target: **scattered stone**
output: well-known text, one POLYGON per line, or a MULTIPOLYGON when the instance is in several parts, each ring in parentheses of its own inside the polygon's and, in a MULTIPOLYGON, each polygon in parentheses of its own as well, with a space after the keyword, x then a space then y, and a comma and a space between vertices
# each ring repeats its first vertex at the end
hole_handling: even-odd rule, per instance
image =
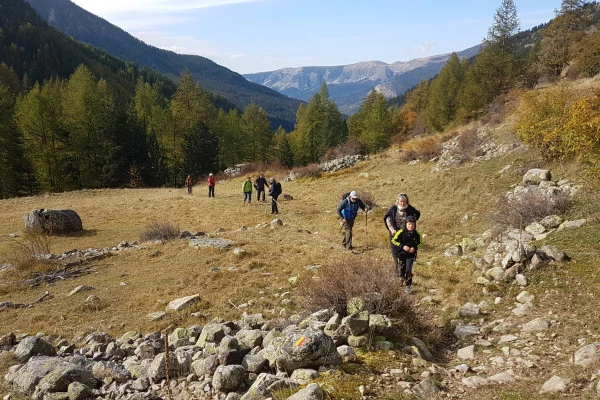
POLYGON ((479 315, 480 315, 480 307, 474 303, 468 302, 461 306, 458 311, 458 315, 461 317, 475 317, 479 315))
POLYGON ((462 348, 457 351, 457 357, 464 360, 467 359, 474 359, 475 357, 475 350, 474 345, 472 345, 462 348))
POLYGON ((539 332, 547 330, 550 328, 550 322, 547 320, 543 318, 537 318, 527 323, 522 326, 522 332, 530 333, 535 332, 539 332))
POLYGON ((166 312, 175 311, 180 311, 190 307, 200 301, 200 295, 198 294, 193 295, 176 299, 169 302, 165 309, 166 312))
POLYGON ((518 294, 516 298, 516 299, 519 303, 523 304, 528 302, 532 302, 534 299, 536 297, 527 291, 523 291, 518 294))
POLYGON ((480 333, 478 327, 474 325, 460 325, 455 327, 454 334, 455 336, 460 339, 470 336, 478 335, 480 333))
POLYGON ((569 379, 564 379, 560 377, 555 375, 543 384, 542 389, 538 392, 541 394, 550 393, 554 393, 563 392, 566 388, 567 384, 569 383, 569 379))
POLYGON ((474 388, 475 389, 479 387, 488 385, 489 383, 488 379, 485 378, 480 376, 471 376, 469 377, 463 378, 461 381, 464 385, 470 388, 474 388))
POLYGON ((575 353, 573 361, 574 364, 579 366, 586 367, 600 359, 600 354, 597 353, 599 349, 597 342, 592 344, 586 345, 577 350, 575 353))

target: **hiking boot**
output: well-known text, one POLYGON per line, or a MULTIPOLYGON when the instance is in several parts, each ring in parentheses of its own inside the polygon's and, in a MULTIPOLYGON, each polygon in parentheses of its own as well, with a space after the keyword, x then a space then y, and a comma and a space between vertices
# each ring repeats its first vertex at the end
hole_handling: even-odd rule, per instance
POLYGON ((410 286, 406 286, 405 288, 405 292, 408 294, 412 293, 411 292, 411 290, 410 286))

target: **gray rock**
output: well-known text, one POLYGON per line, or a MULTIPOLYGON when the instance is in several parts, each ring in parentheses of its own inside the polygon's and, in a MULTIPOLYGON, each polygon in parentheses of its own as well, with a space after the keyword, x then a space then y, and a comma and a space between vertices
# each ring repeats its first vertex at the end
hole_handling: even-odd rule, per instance
POLYGON ((546 246, 542 246, 541 251, 547 255, 550 258, 557 261, 562 261, 566 260, 567 257, 565 253, 561 250, 559 250, 556 246, 548 245, 544 245, 546 246))
MULTIPOLYGON (((147 372, 148 378, 152 381, 156 382, 160 381, 166 377, 166 364, 164 352, 156 355, 148 368, 147 372)), ((169 352, 169 360, 168 364, 169 368, 169 374, 170 378, 175 378, 179 376, 179 366, 175 354, 169 352)))
POLYGON ((527 171, 523 177, 522 181, 524 185, 534 184, 538 184, 543 181, 551 181, 551 174, 550 170, 534 168, 536 169, 531 169, 527 171))
POLYGON ((528 285, 528 281, 525 275, 521 274, 517 274, 515 277, 516 282, 521 286, 526 286, 528 285))
POLYGON ((39 355, 46 356, 51 356, 51 357, 56 355, 56 349, 49 343, 43 339, 39 337, 35 336, 28 336, 21 341, 17 346, 15 350, 15 356, 20 359, 23 363, 27 361, 33 356, 39 355))
POLYGON ((316 379, 319 375, 318 371, 311 369, 301 368, 293 371, 290 378, 299 384, 305 384, 312 380, 316 379))
POLYGON ((545 227, 547 229, 551 229, 558 228, 563 221, 563 220, 560 216, 556 215, 550 215, 545 217, 544 217, 539 223, 545 227))
POLYGON ((450 247, 444 251, 443 255, 447 257, 454 256, 462 256, 463 254, 463 250, 461 246, 457 244, 450 247))
POLYGON ((293 395, 287 398, 287 400, 324 400, 324 393, 320 386, 316 383, 311 383, 293 395))
POLYGON ((594 343, 582 347, 578 349, 575 353, 573 361, 575 365, 586 367, 591 364, 596 362, 600 358, 600 354, 598 354, 598 343, 594 343))
POLYGON ((458 313, 459 317, 475 317, 479 315, 480 315, 480 309, 478 305, 470 302, 468 302, 459 308, 458 313))
POLYGON ((241 400, 259 400, 266 399, 271 396, 271 391, 269 388, 274 384, 283 380, 274 375, 266 373, 260 373, 257 378, 252 384, 248 391, 242 396, 241 400))
POLYGON ((333 340, 322 331, 318 330, 307 329, 293 332, 286 337, 277 350, 276 364, 279 369, 284 371, 291 372, 296 369, 306 367, 310 368, 313 367, 317 368, 322 366, 337 365, 341 363, 342 359, 337 350, 333 340))
POLYGON ((587 221, 587 219, 580 219, 578 220, 569 221, 565 221, 558 227, 558 231, 565 229, 574 228, 578 228, 584 225, 587 221))
POLYGON ((457 357, 464 360, 469 359, 474 359, 475 357, 475 350, 474 345, 472 345, 462 348, 457 351, 457 357))
POLYGON ((47 209, 36 209, 24 216, 25 230, 39 230, 51 234, 58 234, 71 233, 83 230, 82 222, 80 217, 74 210, 66 209, 59 210, 47 209))
POLYGON ((225 330, 222 324, 214 323, 209 323, 204 326, 196 344, 198 346, 204 348, 207 342, 219 343, 226 335, 225 330))
POLYGON ((5 378, 14 388, 23 393, 39 399, 43 398, 46 393, 55 392, 67 392, 69 384, 73 382, 80 382, 91 387, 95 387, 97 383, 89 370, 60 358, 43 356, 32 356, 25 365, 13 373, 9 372, 5 378))
POLYGON ((440 389, 437 386, 434 381, 430 379, 426 379, 418 384, 413 389, 414 394, 418 397, 422 399, 431 399, 436 397, 440 393, 440 389))
POLYGON ((510 383, 515 382, 515 378, 508 372, 502 372, 497 374, 496 374, 487 378, 490 382, 499 383, 501 384, 506 383, 510 383))
POLYGON ((433 356, 431 352, 428 347, 423 341, 416 337, 411 337, 411 340, 416 347, 417 347, 419 352, 419 356, 423 359, 430 362, 434 360, 433 356))
POLYGON ((346 345, 342 345, 337 347, 337 350, 340 355, 345 362, 353 362, 358 360, 357 354, 355 352, 353 347, 346 345))
POLYGON ((169 302, 165 309, 166 312, 175 311, 180 311, 190 307, 200 301, 200 295, 198 294, 193 295, 176 299, 169 302))
POLYGON ((225 366, 221 365, 216 370, 213 376, 212 383, 214 389, 223 392, 230 392, 238 390, 243 385, 245 370, 241 365, 227 365, 225 366))
POLYGON ((85 400, 90 399, 95 397, 92 389, 88 386, 82 383, 78 382, 73 382, 68 385, 67 391, 69 400, 85 400))
POLYGON ((489 385, 489 381, 485 378, 480 376, 471 376, 469 377, 463 378, 461 381, 464 385, 470 388, 477 388, 483 386, 489 385))
POLYGON ((455 336, 460 339, 470 336, 480 335, 479 334, 479 329, 477 326, 473 325, 460 325, 455 327, 454 334, 455 336))
POLYGON ((540 223, 536 222, 534 222, 525 227, 525 230, 529 233, 535 236, 539 235, 545 232, 546 231, 546 227, 540 223))
POLYGON ((110 361, 100 361, 94 363, 91 370, 94 377, 99 380, 104 380, 110 378, 114 380, 119 383, 123 383, 132 378, 130 372, 125 369, 122 364, 120 364, 110 361))
POLYGON ((153 312, 146 315, 147 318, 151 321, 157 321, 161 320, 166 316, 166 312, 162 311, 156 311, 158 312, 153 312))
POLYGON ((522 327, 522 332, 529 332, 527 333, 535 332, 539 332, 547 330, 550 328, 550 322, 547 320, 543 318, 537 318, 527 323, 525 323, 522 327))
POLYGON ((545 382, 542 387, 539 393, 541 394, 550 393, 554 393, 563 392, 566 388, 569 381, 568 379, 565 379, 555 375, 545 382))
POLYGON ((348 316, 342 319, 342 324, 348 327, 352 335, 358 336, 364 333, 368 330, 369 326, 369 315, 368 311, 362 311, 348 316))
POLYGON ((524 304, 522 303, 532 302, 534 299, 536 297, 527 291, 522 291, 517 295, 516 299, 518 302, 524 304))

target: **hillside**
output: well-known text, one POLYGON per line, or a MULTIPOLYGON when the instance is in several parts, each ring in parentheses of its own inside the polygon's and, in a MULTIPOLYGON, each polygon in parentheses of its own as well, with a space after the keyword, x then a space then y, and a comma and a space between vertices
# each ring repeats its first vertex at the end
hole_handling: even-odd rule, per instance
MULTIPOLYGON (((283 192, 294 197, 280 202, 281 225, 272 224, 265 203, 242 207, 241 185, 244 178, 219 177, 215 198, 207 198, 204 184, 197 185, 190 197, 181 189, 90 190, 0 201, 0 248, 3 262, 14 260, 19 247, 14 247, 23 231, 23 216, 34 208, 72 208, 83 219, 83 234, 50 237, 49 250, 56 255, 75 249, 99 249, 115 246, 108 256, 94 258, 81 265, 82 275, 32 287, 18 283, 21 278, 4 265, 1 270, 0 302, 31 304, 48 290, 49 297, 27 308, 0 308, 0 336, 12 332, 21 336, 38 332, 54 344, 61 338, 82 348, 87 334, 104 331, 116 339, 129 331, 148 333, 171 327, 204 326, 214 318, 237 321, 245 314, 261 313, 271 328, 292 323, 295 312, 306 316, 302 288, 326 268, 373 267, 393 283, 387 235, 381 218, 399 192, 409 193, 411 203, 423 213, 417 225, 425 241, 419 251, 412 294, 403 297, 415 312, 395 321, 399 328, 392 351, 356 351, 359 358, 315 379, 330 398, 408 398, 425 389, 431 398, 440 388, 447 398, 546 399, 556 395, 539 393, 553 375, 558 383, 552 390, 574 398, 593 398, 598 392, 598 354, 588 346, 589 363, 571 364, 570 357, 582 361, 581 348, 599 341, 594 299, 600 294, 597 269, 600 252, 598 192, 581 185, 581 171, 570 163, 545 164, 535 151, 520 144, 512 134, 510 118, 496 123, 479 123, 456 130, 455 134, 475 130, 485 141, 478 156, 457 166, 432 169, 435 161, 408 163, 396 148, 347 169, 317 178, 303 178, 283 183, 283 192), (481 268, 494 224, 488 214, 500 206, 507 191, 512 191, 527 171, 534 167, 551 169, 553 182, 567 180, 578 190, 562 220, 588 220, 583 226, 553 232, 533 243, 539 249, 549 244, 565 251, 569 259, 521 271, 527 282, 521 280, 483 284, 481 268), (191 248, 187 239, 116 246, 123 241, 133 243, 153 222, 167 222, 192 232, 201 231, 234 242, 229 249, 191 248), (335 210, 342 193, 352 189, 377 204, 366 220, 360 213, 354 231, 355 252, 344 251, 335 210), (184 312, 167 314, 164 320, 150 321, 146 314, 161 311, 170 300, 199 293, 201 301, 184 312), (462 257, 443 254, 458 242, 472 249, 462 257), (416 347, 411 337, 419 337, 433 353, 432 360, 416 347), (475 335, 457 338, 456 327, 476 328, 475 335), (79 284, 94 288, 90 292, 68 295, 79 284), (91 293, 97 300, 85 303, 91 293)), ((216 385, 197 376, 173 388, 177 395, 202 385, 216 385)), ((2 372, 15 362, 10 352, 0 353, 2 372)), ((267 171, 281 180, 288 171, 267 171)), ((286 398, 291 390, 278 392, 274 398, 286 398)), ((455 136, 447 134, 444 140, 449 144, 455 136)), ((9 389, 5 384, 0 391, 5 394, 9 389)))
MULTIPOLYGON (((288 68, 272 71, 244 75, 248 80, 268 87, 288 96, 306 101, 319 91, 322 82, 326 82, 328 87, 331 100, 335 102, 342 113, 350 115, 357 111, 366 96, 373 88, 382 93, 388 98, 399 96, 423 80, 427 80, 436 76, 449 58, 450 54, 444 54, 412 60, 404 62, 400 61, 389 64, 379 61, 370 61, 341 66, 317 66, 294 68, 288 68)), ((462 58, 470 58, 477 54, 480 46, 479 45, 457 52, 458 56, 462 58)))
POLYGON ((269 116, 274 129, 281 125, 288 131, 292 130, 295 119, 295 114, 300 102, 280 94, 273 90, 246 80, 243 76, 217 64, 204 57, 178 54, 148 45, 107 21, 88 12, 68 0, 27 0, 45 21, 75 39, 102 49, 114 56, 160 72, 176 80, 182 73, 186 67, 203 89, 224 97, 242 110, 249 104, 253 102, 263 108, 269 116))

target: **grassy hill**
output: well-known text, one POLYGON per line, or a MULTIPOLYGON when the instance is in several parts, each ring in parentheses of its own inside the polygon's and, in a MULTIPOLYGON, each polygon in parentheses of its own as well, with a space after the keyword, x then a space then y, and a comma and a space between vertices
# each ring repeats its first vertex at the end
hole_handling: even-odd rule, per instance
MULTIPOLYGON (((534 312, 518 320, 510 313, 520 289, 514 284, 501 286, 501 301, 495 304, 494 297, 484 296, 473 275, 475 268, 467 259, 443 256, 445 249, 467 237, 475 238, 494 225, 488 217, 504 194, 521 181, 523 174, 533 166, 551 169, 554 180, 567 179, 582 184, 580 169, 573 163, 546 165, 533 149, 521 145, 503 155, 483 161, 473 161, 433 174, 431 161, 409 165, 397 149, 391 149, 349 169, 317 178, 305 178, 283 183, 283 192, 293 196, 293 200, 279 202, 283 226, 271 227, 266 204, 255 202, 246 208, 242 204, 241 188, 244 176, 216 183, 216 198, 207 198, 204 184, 196 185, 191 197, 182 189, 90 190, 0 201, 0 264, 14 260, 23 249, 12 235, 23 233, 23 215, 36 208, 72 208, 82 217, 84 232, 78 235, 50 237, 49 249, 55 254, 74 249, 101 248, 139 240, 140 234, 153 222, 167 222, 192 232, 201 231, 231 240, 246 252, 239 256, 229 250, 191 248, 186 240, 177 239, 160 244, 148 243, 90 263, 88 272, 82 276, 33 287, 19 283, 28 272, 0 268, 0 302, 31 303, 48 291, 51 297, 29 308, 0 310, 0 336, 9 332, 33 334, 38 333, 80 341, 89 332, 104 331, 116 337, 130 330, 149 332, 172 326, 203 324, 215 317, 239 318, 243 312, 263 313, 268 319, 302 312, 299 286, 288 278, 308 279, 314 273, 307 265, 388 265, 391 274, 392 264, 382 217, 399 192, 409 193, 411 203, 422 212, 418 227, 424 238, 417 261, 411 302, 425 331, 419 334, 435 352, 434 375, 451 398, 481 398, 516 399, 549 398, 538 394, 540 386, 554 374, 570 378, 569 396, 583 399, 597 383, 590 369, 575 368, 567 361, 582 343, 597 342, 600 323, 595 314, 595 300, 600 294, 597 266, 600 259, 600 193, 584 185, 564 218, 570 219, 589 218, 583 227, 551 234, 541 244, 553 244, 569 253, 570 261, 526 273, 530 283, 526 289, 536 296, 534 312), (456 358, 456 350, 464 345, 451 335, 458 308, 466 302, 477 302, 487 300, 490 309, 473 322, 489 326, 482 336, 491 342, 490 348, 480 348, 470 366, 484 365, 491 356, 501 354, 505 345, 496 342, 501 335, 491 330, 494 320, 512 320, 517 326, 541 315, 553 321, 550 333, 530 337, 522 347, 511 344, 509 348, 540 357, 534 368, 521 368, 519 363, 512 366, 518 378, 514 383, 471 389, 460 384, 460 377, 447 372, 452 366, 466 362, 456 358), (360 213, 354 231, 355 254, 343 249, 335 210, 342 193, 354 189, 377 204, 366 220, 360 213), (159 322, 149 322, 147 313, 163 310, 168 301, 199 292, 202 301, 189 312, 172 315, 159 322), (67 296, 78 284, 95 287, 92 292, 67 296), (90 293, 101 300, 92 307, 84 302, 90 293)), ((339 391, 330 398, 359 398, 358 385, 375 385, 390 368, 414 368, 397 352, 360 353, 360 364, 342 369, 351 381, 332 383, 339 391)), ((516 142, 509 120, 460 128, 455 133, 475 129, 485 133, 496 143, 516 142)), ((382 384, 374 398, 405 399, 399 386, 382 384)), ((286 171, 267 171, 265 175, 283 179, 286 171)), ((409 328, 418 321, 403 321, 408 335, 416 333, 409 328)), ((497 370, 511 369, 510 363, 497 370)))

